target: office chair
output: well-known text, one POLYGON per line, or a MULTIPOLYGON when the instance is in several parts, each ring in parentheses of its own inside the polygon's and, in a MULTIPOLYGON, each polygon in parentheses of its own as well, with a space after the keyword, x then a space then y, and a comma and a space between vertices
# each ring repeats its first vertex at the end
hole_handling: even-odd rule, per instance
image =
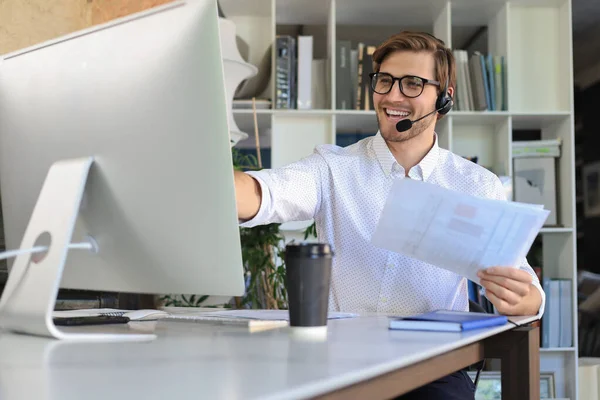
MULTIPOLYGON (((476 369, 476 374, 474 382, 475 389, 477 389, 477 387, 481 372, 483 369, 485 365, 485 359, 483 359, 483 360, 471 366, 472 368, 476 369)), ((486 313, 485 309, 482 306, 475 302, 471 300, 469 300, 469 312, 473 312, 486 313)))

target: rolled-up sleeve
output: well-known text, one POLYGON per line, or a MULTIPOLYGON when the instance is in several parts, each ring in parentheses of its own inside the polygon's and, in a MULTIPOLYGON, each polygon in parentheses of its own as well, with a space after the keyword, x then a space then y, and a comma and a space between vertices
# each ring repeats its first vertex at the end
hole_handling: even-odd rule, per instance
POLYGON ((258 213, 250 220, 240 223, 240 227, 252 227, 267 224, 309 220, 314 218, 320 206, 323 190, 323 178, 326 174, 327 165, 322 155, 316 152, 311 155, 296 162, 279 168, 245 172, 257 180, 261 189, 261 203, 258 213))

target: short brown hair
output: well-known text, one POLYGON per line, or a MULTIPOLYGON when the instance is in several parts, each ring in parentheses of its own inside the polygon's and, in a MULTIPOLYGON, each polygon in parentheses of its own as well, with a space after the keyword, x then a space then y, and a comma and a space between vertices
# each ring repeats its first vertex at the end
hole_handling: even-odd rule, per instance
POLYGON ((448 87, 455 87, 456 81, 455 60, 451 49, 447 48, 443 41, 425 32, 403 31, 390 37, 380 45, 373 54, 373 71, 378 72, 385 58, 394 52, 399 51, 412 51, 417 52, 424 51, 433 54, 435 63, 434 78, 440 82, 440 90, 443 90, 448 78, 448 87))

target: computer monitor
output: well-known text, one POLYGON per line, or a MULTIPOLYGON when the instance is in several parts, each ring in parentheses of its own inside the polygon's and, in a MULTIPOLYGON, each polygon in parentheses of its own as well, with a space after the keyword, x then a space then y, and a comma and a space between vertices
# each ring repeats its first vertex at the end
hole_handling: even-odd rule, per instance
MULTIPOLYGON (((49 251, 39 260, 26 253, 15 258, 0 304, 0 328, 63 339, 111 339, 107 334, 78 335, 58 329, 51 320, 59 287, 91 290, 161 294, 194 294, 240 296, 245 292, 236 203, 216 0, 192 0, 175 2, 3 57, 0 63, 0 181, 7 249, 29 248, 49 244, 49 251), (97 245, 96 251, 69 249, 69 243, 89 241, 97 245)), ((139 339, 143 337, 113 335, 115 339, 139 339)))

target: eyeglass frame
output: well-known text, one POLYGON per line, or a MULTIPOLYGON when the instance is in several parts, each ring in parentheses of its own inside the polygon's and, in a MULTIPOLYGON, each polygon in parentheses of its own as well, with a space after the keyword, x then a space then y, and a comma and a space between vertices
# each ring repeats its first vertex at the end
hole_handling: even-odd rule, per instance
POLYGON ((372 91, 378 94, 383 95, 390 93, 392 90, 396 81, 398 81, 398 85, 401 93, 408 98, 416 98, 420 96, 423 92, 426 84, 441 87, 440 81, 429 79, 414 75, 405 75, 401 77, 395 77, 389 73, 385 72, 374 72, 369 74, 370 80, 370 87, 372 91), (405 94, 402 88, 402 83, 401 81, 406 78, 418 78, 423 82, 423 86, 421 91, 418 95, 414 96, 409 96, 405 94), (392 83, 388 91, 384 93, 379 92, 374 89, 373 84, 373 78, 377 75, 384 75, 388 76, 392 79, 392 83))

